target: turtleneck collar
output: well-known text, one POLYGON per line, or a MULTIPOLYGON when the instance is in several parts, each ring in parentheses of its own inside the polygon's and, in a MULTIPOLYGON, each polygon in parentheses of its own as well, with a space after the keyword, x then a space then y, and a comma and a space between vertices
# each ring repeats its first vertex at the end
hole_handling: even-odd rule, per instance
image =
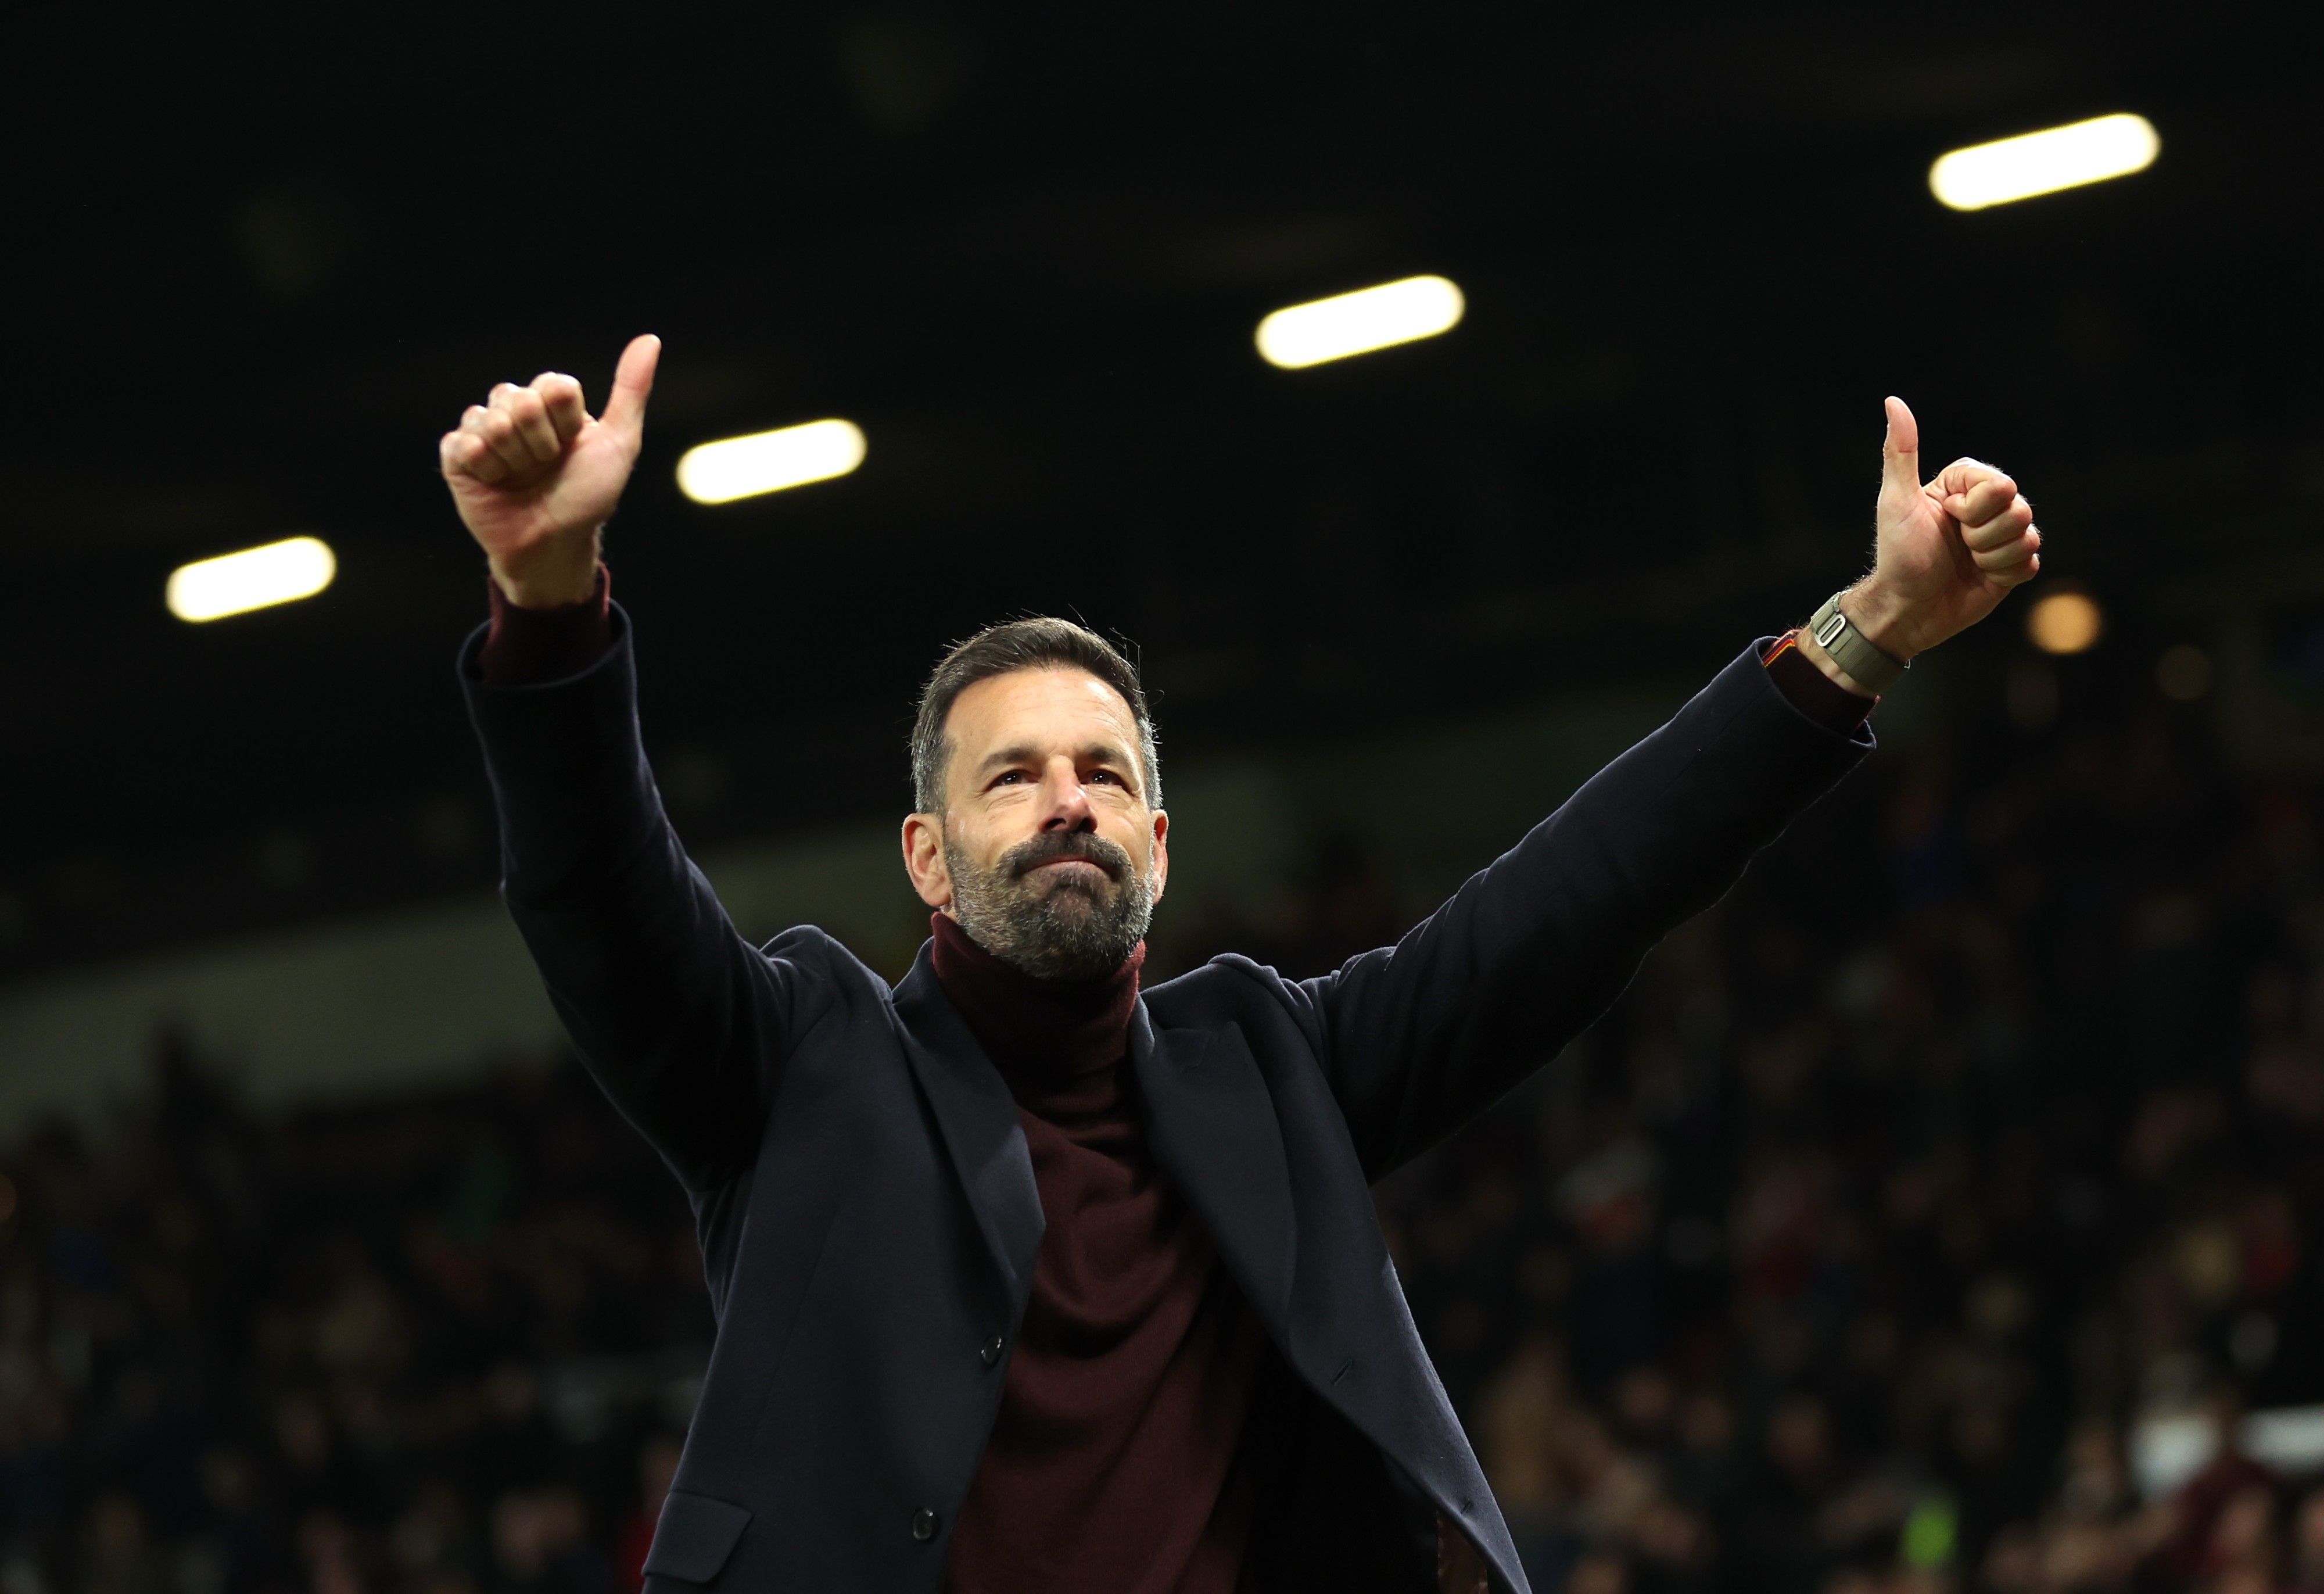
POLYGON ((1024 973, 978 944, 948 915, 932 914, 934 970, 948 998, 1020 1098, 1028 1105, 1028 1091, 1055 1090, 1116 1064, 1126 1054, 1128 1026, 1136 1004, 1146 947, 1142 941, 1113 973, 1096 979, 1075 981, 1041 980, 1024 973))

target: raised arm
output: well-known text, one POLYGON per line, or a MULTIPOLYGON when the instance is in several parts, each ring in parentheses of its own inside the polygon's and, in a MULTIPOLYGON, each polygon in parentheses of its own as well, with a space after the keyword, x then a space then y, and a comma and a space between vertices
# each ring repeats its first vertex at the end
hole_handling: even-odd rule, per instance
MULTIPOLYGON (((803 937, 794 957, 761 955, 739 937, 666 820, 638 736, 628 623, 614 610, 604 654, 565 679, 499 686, 479 679, 480 633, 464 652, 462 675, 493 785, 503 831, 503 894, 580 1055, 619 1108, 646 1135, 692 1192, 707 1194, 749 1161, 787 1043, 820 989, 819 947, 803 937)), ((438 446, 443 472, 464 522, 484 551, 502 599, 520 611, 563 608, 597 595, 599 542, 637 457, 659 343, 648 336, 628 345, 603 416, 591 417, 575 379, 551 372, 523 386, 502 383, 438 446)))
MULTIPOLYGON (((1303 987, 1333 1086, 1369 1171, 1378 1178, 1493 1102, 1564 1046, 1618 995, 1645 955, 1668 931, 1724 894, 1755 854, 1871 749, 1869 733, 1843 736, 1808 718, 1775 683, 1755 651, 1737 660, 1663 727, 1613 763, 1394 948, 1369 953, 1303 987)), ((2013 479, 1991 466, 1961 459, 1923 485, 1918 475, 1916 423, 1901 400, 1890 398, 1873 571, 1839 597, 1839 611, 1890 663, 1857 653, 1858 663, 1885 672, 1978 621, 2039 568, 2040 536, 2013 479)), ((1797 647, 1843 688, 1864 688, 1803 627, 1797 647)))

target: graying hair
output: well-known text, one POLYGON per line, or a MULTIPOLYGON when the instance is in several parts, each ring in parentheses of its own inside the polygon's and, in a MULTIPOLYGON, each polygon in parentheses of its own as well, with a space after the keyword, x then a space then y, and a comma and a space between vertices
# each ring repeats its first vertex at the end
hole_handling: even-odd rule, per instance
POLYGON ((1157 733, 1135 665, 1107 640, 1078 624, 1046 616, 991 626, 953 647, 932 672, 921 693, 909 747, 916 811, 941 814, 945 805, 945 780, 953 748, 945 729, 949 713, 960 693, 977 681, 1025 669, 1069 668, 1085 672, 1117 691, 1130 709, 1136 726, 1144 799, 1150 811, 1162 810, 1157 733))

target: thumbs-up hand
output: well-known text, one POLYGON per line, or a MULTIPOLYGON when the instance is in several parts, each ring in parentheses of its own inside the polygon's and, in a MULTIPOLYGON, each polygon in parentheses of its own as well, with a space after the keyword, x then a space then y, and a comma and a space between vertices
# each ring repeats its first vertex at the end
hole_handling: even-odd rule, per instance
POLYGON ((1886 400, 1887 428, 1882 487, 1877 503, 1875 570, 1842 598, 1842 609, 1868 640, 1902 662, 1985 618, 2010 590, 2039 572, 2041 540, 2030 505, 2009 476, 1994 467, 1964 457, 1924 484, 1919 475, 1917 423, 1901 398, 1886 400))
POLYGON ((493 578, 509 599, 522 607, 545 607, 582 600, 594 589, 601 530, 614 510, 641 449, 644 413, 660 350, 659 339, 643 335, 627 345, 602 417, 588 414, 578 381, 559 373, 544 373, 528 385, 500 384, 439 440, 439 464, 465 525, 486 552, 493 578))

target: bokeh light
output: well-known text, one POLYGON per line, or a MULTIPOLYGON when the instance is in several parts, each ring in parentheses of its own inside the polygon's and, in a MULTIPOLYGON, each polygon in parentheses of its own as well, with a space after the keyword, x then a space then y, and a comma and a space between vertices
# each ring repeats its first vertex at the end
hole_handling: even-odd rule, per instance
POLYGON ((852 422, 830 419, 699 445, 680 457, 676 476, 681 491, 695 503, 713 505, 848 475, 861 465, 868 449, 863 431, 852 422))
POLYGON ((191 623, 201 623, 312 597, 328 587, 336 575, 337 561, 329 546, 313 536, 300 536, 189 564, 173 572, 165 585, 165 603, 173 616, 191 623))
POLYGON ((1282 368, 1301 368, 1442 334, 1459 323, 1465 310, 1465 299, 1456 284, 1441 276, 1425 274, 1277 310, 1262 320, 1254 336, 1259 350, 1267 362, 1282 368))
POLYGON ((2087 651, 2099 641, 2104 626, 2103 614, 2097 601, 2086 594, 2068 589, 2053 591, 2038 599, 2027 612, 2026 635, 2037 648, 2053 655, 2070 655, 2087 651))
POLYGON ((2124 112, 1950 152, 1932 163, 1929 177, 1931 190, 1942 204, 1958 210, 1978 209, 2134 173, 2152 164, 2160 150, 2159 134, 2144 117, 2124 112))

